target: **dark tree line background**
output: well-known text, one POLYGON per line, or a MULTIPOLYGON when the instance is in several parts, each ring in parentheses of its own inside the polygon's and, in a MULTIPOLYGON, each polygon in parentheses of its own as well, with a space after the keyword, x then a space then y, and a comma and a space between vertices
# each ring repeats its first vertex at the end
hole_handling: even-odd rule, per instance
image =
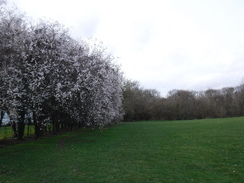
POLYGON ((194 119, 215 118, 219 118, 240 116, 244 116, 244 83, 236 87, 227 87, 220 89, 210 89, 203 91, 175 90, 169 91, 167 97, 161 97, 159 92, 153 89, 154 90, 143 89, 138 82, 128 80, 124 82, 123 97, 124 97, 123 104, 125 113, 124 120, 125 121, 152 120, 181 120, 194 119))

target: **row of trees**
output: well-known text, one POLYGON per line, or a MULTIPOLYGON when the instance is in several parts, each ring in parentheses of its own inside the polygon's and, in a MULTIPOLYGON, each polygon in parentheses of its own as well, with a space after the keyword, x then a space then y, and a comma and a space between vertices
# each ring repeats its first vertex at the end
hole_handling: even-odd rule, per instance
POLYGON ((194 119, 213 118, 217 118, 239 116, 244 116, 244 83, 236 87, 230 87, 219 89, 209 89, 205 91, 171 90, 168 94, 166 98, 161 97, 159 92, 155 90, 150 90, 144 89, 140 86, 138 82, 130 81, 126 81, 124 85, 123 95, 124 99, 125 121, 150 120, 175 120, 194 119))
POLYGON ((25 121, 29 113, 32 113, 34 123, 37 137, 41 126, 38 122, 48 117, 52 122, 52 129, 54 133, 58 132, 60 128, 67 129, 71 129, 75 127, 80 127, 96 125, 101 126, 122 120, 123 113, 122 106, 122 76, 119 68, 114 62, 114 58, 108 54, 102 44, 95 41, 78 41, 72 38, 67 30, 57 22, 49 22, 41 20, 37 23, 27 20, 24 15, 15 10, 8 10, 4 5, 4 1, 0 1, 0 105, 0 110, 8 112, 11 118, 18 120, 18 138, 22 140, 25 126, 25 121))

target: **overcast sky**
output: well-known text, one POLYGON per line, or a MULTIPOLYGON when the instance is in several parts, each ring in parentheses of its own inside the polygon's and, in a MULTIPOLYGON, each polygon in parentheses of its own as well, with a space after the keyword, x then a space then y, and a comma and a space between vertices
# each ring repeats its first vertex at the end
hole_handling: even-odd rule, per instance
POLYGON ((118 62, 121 66, 122 70, 127 78, 138 81, 146 89, 157 89, 164 97, 172 89, 198 90, 203 90, 211 88, 218 89, 224 87, 240 85, 244 78, 244 0, 8 0, 9 3, 15 3, 19 9, 25 12, 27 16, 34 18, 45 18, 49 20, 56 20, 70 29, 73 37, 86 39, 91 37, 96 38, 104 43, 114 56, 119 57, 118 62))

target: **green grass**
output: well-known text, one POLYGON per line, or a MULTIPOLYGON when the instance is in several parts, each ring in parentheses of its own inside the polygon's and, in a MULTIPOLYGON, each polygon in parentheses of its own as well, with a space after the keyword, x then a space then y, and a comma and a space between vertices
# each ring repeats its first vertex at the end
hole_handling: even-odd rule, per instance
MULTIPOLYGON (((4 139, 8 139, 13 137, 14 135, 13 136, 13 131, 11 126, 2 126, 4 127, 0 127, 0 140, 4 139)), ((34 130, 34 126, 30 126, 29 129, 29 133, 28 131, 28 127, 26 124, 25 129, 24 135, 25 137, 29 135, 34 134, 35 128, 34 130)))
POLYGON ((54 137, 48 138, 7 147, 0 150, 0 182, 16 183, 23 182, 36 182, 45 183, 52 182, 63 183, 85 182, 89 183, 94 182, 119 182, 123 183, 134 182, 142 183, 147 182, 163 182, 167 183, 174 182, 187 183, 191 182, 202 183, 200 182, 214 183, 218 182, 225 183, 244 183, 244 117, 239 118, 213 119, 184 121, 142 122, 124 123, 107 128, 102 131, 96 130, 81 130, 54 137))
POLYGON ((4 127, 0 127, 0 141, 2 139, 11 138, 13 135, 13 131, 11 127, 10 126, 6 126, 4 127))

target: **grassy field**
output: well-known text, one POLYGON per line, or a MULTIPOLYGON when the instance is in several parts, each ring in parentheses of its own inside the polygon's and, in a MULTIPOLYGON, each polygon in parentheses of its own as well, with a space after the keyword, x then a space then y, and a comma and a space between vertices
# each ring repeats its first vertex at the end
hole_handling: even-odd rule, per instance
MULTIPOLYGON (((14 136, 13 131, 11 126, 2 126, 4 127, 0 127, 0 140, 4 139, 8 139, 13 137, 14 136)), ((34 126, 29 126, 29 130, 27 125, 26 124, 25 129, 24 135, 25 137, 29 135, 34 134, 35 128, 34 130, 34 126)))
POLYGON ((0 183, 25 182, 45 183, 52 182, 63 183, 85 182, 89 183, 94 182, 117 182, 126 183, 163 182, 167 183, 174 182, 187 183, 192 182, 201 183, 214 183, 218 182, 223 183, 244 183, 244 117, 239 118, 213 119, 184 121, 142 122, 123 123, 110 127, 106 128, 102 131, 98 130, 81 130, 54 137, 48 138, 7 147, 0 149, 0 183))

